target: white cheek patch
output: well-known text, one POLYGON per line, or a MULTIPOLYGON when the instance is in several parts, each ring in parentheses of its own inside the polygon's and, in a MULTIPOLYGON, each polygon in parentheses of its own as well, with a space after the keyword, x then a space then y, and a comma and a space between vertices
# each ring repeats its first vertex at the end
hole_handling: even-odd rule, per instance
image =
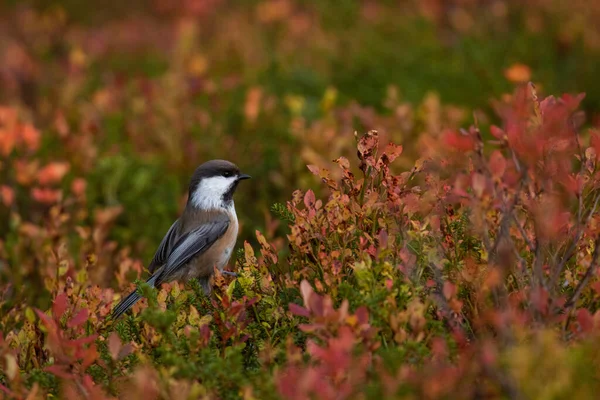
POLYGON ((214 176, 216 177, 204 178, 200 182, 192 195, 192 203, 195 207, 206 210, 213 209, 222 208, 223 204, 222 197, 231 187, 235 183, 236 177, 232 177, 214 176))

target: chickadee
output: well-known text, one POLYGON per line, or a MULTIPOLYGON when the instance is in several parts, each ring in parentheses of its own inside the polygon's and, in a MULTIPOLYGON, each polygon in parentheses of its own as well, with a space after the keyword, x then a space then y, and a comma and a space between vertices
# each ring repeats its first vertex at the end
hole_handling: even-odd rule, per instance
MULTIPOLYGON (((180 218, 174 222, 162 240, 148 268, 152 274, 146 282, 153 287, 159 287, 163 282, 178 281, 185 281, 197 277, 206 295, 210 294, 214 267, 222 271, 232 255, 238 232, 238 222, 233 200, 233 195, 240 181, 251 177, 241 173, 235 164, 224 160, 211 160, 199 166, 195 171, 190 182, 187 204, 180 218)), ((134 305, 142 297, 134 290, 118 304, 112 313, 115 320, 134 305)))

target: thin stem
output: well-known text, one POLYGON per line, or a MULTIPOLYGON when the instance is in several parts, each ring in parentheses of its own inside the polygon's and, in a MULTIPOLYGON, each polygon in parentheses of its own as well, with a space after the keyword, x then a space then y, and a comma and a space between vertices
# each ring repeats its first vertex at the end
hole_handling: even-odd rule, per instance
MULTIPOLYGON (((594 243, 594 250, 590 264, 583 277, 580 281, 571 297, 569 299, 565 304, 564 309, 568 311, 573 308, 593 275, 597 267, 598 263, 598 259, 600 256, 600 234, 596 239, 594 243)), ((568 325, 568 319, 567 322, 568 325)))

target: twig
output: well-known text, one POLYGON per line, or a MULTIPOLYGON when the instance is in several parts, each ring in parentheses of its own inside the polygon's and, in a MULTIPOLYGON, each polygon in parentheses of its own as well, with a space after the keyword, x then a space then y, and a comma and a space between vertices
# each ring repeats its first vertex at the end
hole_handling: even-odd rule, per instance
POLYGON ((519 231, 529 250, 532 253, 536 251, 536 248, 529 238, 528 238, 526 233, 524 229, 519 222, 514 214, 512 214, 513 220, 519 231))
MULTIPOLYGON (((590 264, 583 278, 581 279, 574 292, 567 302, 565 303, 564 308, 565 311, 569 311, 575 304, 579 298, 584 289, 588 283, 596 269, 598 264, 598 259, 600 256, 600 234, 596 239, 594 243, 594 250, 590 264)), ((567 324, 568 326, 568 319, 567 324)))
POLYGON ((500 223, 500 229, 497 235, 491 250, 489 251, 490 257, 495 252, 504 234, 508 234, 509 230, 509 225, 512 218, 514 218, 513 212, 525 184, 526 176, 526 171, 521 173, 519 186, 516 191, 510 204, 507 206, 503 200, 503 205, 505 209, 503 211, 504 214, 500 223))
POLYGON ((578 244, 583 234, 583 228, 588 224, 595 212, 600 201, 600 192, 596 197, 593 205, 585 220, 585 223, 578 224, 578 231, 576 235, 568 249, 565 253, 560 263, 554 270, 551 277, 551 286, 549 287, 554 287, 558 278, 562 272, 567 262, 572 258, 575 253, 578 244))

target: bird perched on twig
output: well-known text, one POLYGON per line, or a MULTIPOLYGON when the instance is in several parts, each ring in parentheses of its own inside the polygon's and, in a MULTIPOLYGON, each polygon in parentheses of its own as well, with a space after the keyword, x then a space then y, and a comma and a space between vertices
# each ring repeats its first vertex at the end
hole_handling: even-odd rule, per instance
MULTIPOLYGON (((153 287, 159 287, 163 282, 178 281, 186 281, 192 278, 197 278, 206 294, 210 294, 214 267, 222 271, 232 255, 238 232, 238 222, 233 199, 233 195, 240 181, 251 177, 240 172, 236 164, 223 160, 211 160, 199 166, 195 171, 190 182, 187 204, 180 218, 174 222, 162 240, 148 268, 151 275, 146 282, 153 287)), ((113 311, 113 319, 118 318, 136 303, 142 297, 134 290, 119 303, 113 311)))

